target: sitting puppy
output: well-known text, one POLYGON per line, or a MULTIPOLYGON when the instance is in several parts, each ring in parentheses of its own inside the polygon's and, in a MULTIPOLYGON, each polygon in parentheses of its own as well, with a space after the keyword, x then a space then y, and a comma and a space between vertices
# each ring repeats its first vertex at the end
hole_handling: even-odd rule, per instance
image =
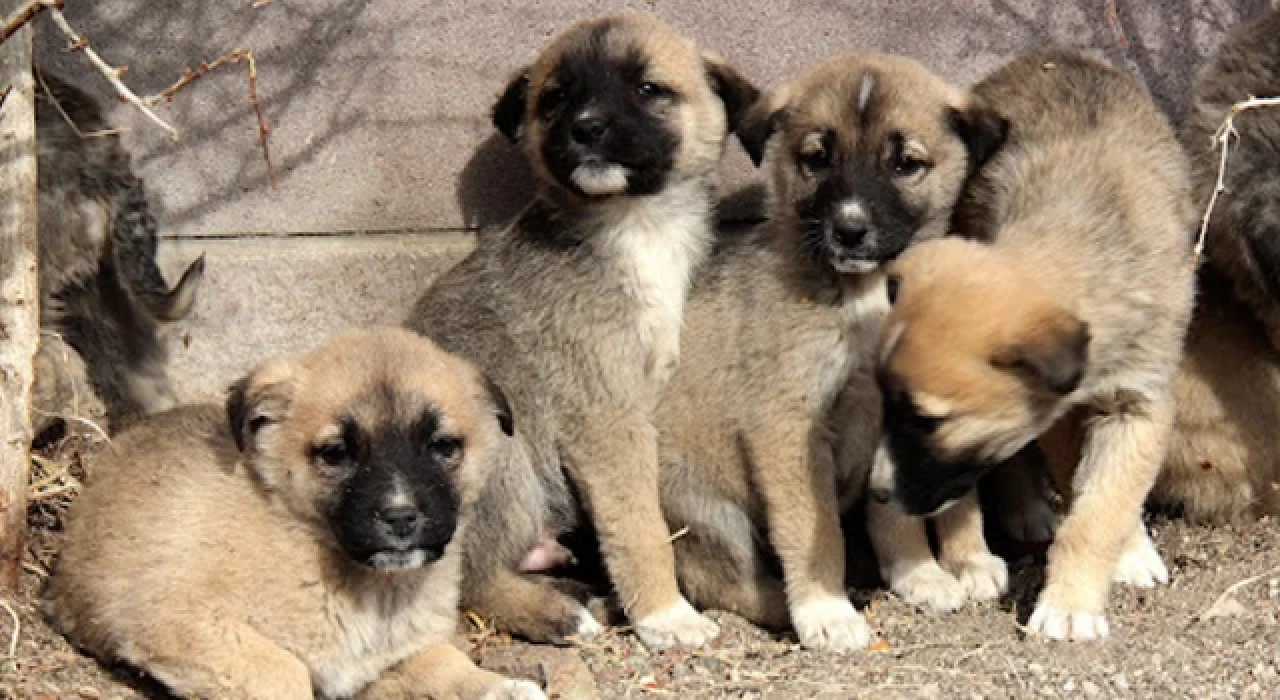
POLYGON ((78 412, 99 399, 108 423, 120 429, 131 419, 171 407, 175 402, 167 371, 167 352, 161 336, 161 324, 185 318, 194 304, 204 270, 203 257, 190 264, 178 284, 170 290, 156 264, 157 228, 141 181, 134 173, 116 134, 82 135, 109 129, 99 108, 88 95, 47 72, 37 72, 36 101, 40 310, 42 335, 33 394, 36 434, 50 430, 63 415, 103 419, 78 412))
POLYGON ((695 605, 731 610, 767 627, 793 625, 803 645, 844 652, 866 646, 871 632, 846 595, 840 493, 859 494, 879 435, 879 398, 871 369, 879 327, 888 308, 882 266, 916 241, 944 236, 964 179, 998 144, 1004 125, 991 112, 971 107, 963 91, 948 86, 911 59, 875 54, 854 54, 832 60, 776 90, 748 113, 741 134, 756 162, 767 160, 771 220, 747 235, 727 235, 697 278, 687 310, 681 363, 659 406, 664 508, 671 529, 688 529, 674 542, 681 585, 695 605), (781 566, 781 579, 771 563, 775 555, 781 566))
MULTIPOLYGON (((1248 110, 1236 115, 1223 182, 1225 188, 1216 203, 1209 224, 1206 245, 1209 262, 1226 275, 1238 296, 1255 312, 1274 348, 1280 351, 1280 106, 1248 110)), ((1215 57, 1197 76, 1192 107, 1182 137, 1192 164, 1197 202, 1205 206, 1217 182, 1221 159, 1221 145, 1215 137, 1231 106, 1254 97, 1280 97, 1280 9, 1273 9, 1258 19, 1238 25, 1229 32, 1215 57)))
POLYGON ((270 360, 233 387, 224 412, 213 406, 182 407, 145 419, 115 440, 71 514, 67 544, 46 592, 46 610, 55 626, 77 644, 105 660, 120 660, 142 668, 179 696, 281 699, 360 697, 543 698, 536 686, 481 671, 450 644, 457 616, 461 540, 492 458, 513 430, 505 399, 473 366, 406 330, 346 331, 308 355, 270 360))
POLYGON ((1167 122, 1135 78, 1075 51, 1050 50, 1017 58, 975 86, 975 96, 1010 120, 1008 140, 975 176, 956 207, 957 231, 978 240, 951 238, 915 246, 894 264, 889 284, 896 298, 883 337, 878 377, 884 394, 887 458, 878 460, 872 473, 872 491, 916 514, 939 513, 971 491, 986 470, 1009 458, 1059 422, 1071 426, 1070 408, 1085 414, 1083 457, 1059 481, 1071 505, 1049 552, 1047 579, 1029 626, 1053 638, 1093 639, 1109 632, 1104 610, 1108 585, 1113 579, 1141 585, 1167 580, 1167 573, 1141 523, 1141 509, 1166 453, 1173 416, 1172 386, 1194 297, 1190 233, 1193 223, 1187 161, 1167 122))
POLYGON ((661 512, 655 406, 678 361, 682 321, 691 275, 711 249, 718 166, 728 135, 757 92, 734 72, 650 15, 622 15, 575 23, 512 82, 493 110, 494 125, 522 148, 532 164, 540 186, 535 200, 506 229, 481 233, 476 250, 432 285, 407 324, 478 364, 508 390, 522 426, 516 440, 501 450, 499 467, 480 498, 478 522, 466 547, 465 605, 503 629, 540 641, 592 635, 601 628, 584 606, 535 573, 561 558, 557 538, 579 524, 577 495, 596 530, 609 575, 638 635, 649 647, 702 644, 719 634, 716 625, 698 613, 679 592, 669 534, 661 512))

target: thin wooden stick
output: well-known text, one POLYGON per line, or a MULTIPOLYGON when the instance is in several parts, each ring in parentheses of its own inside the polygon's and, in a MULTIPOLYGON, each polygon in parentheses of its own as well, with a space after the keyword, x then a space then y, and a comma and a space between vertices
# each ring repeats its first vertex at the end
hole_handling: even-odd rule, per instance
POLYGON ((77 33, 69 24, 60 9, 49 6, 49 16, 69 40, 73 49, 83 51, 90 61, 108 81, 123 100, 133 105, 152 121, 165 130, 175 142, 179 139, 179 134, 175 129, 157 115, 129 88, 119 79, 124 70, 115 68, 106 63, 93 49, 87 40, 77 33))
POLYGON ((1267 107, 1280 106, 1280 97, 1259 98, 1251 96, 1249 99, 1232 105, 1221 125, 1215 133, 1213 141, 1220 145, 1221 153, 1216 183, 1203 216, 1193 255, 1193 267, 1197 266, 1203 253, 1212 214, 1220 194, 1226 190, 1225 181, 1225 173, 1229 152, 1230 140, 1232 136, 1238 137, 1234 124, 1234 118, 1244 111, 1267 107))
POLYGON ((3 29, 0 35, 0 43, 6 40, 18 30, 29 22, 41 11, 47 8, 61 9, 64 5, 64 0, 30 0, 27 4, 14 11, 5 21, 3 29))

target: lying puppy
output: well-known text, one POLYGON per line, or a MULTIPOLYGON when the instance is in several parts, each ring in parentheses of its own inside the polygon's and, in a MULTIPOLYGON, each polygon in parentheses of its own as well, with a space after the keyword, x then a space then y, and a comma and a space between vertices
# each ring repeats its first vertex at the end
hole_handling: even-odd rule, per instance
POLYGON ((1141 509, 1167 450, 1173 415, 1171 388, 1191 310, 1193 291, 1190 233, 1195 216, 1190 205, 1187 162, 1167 122, 1135 79, 1095 59, 1068 50, 1050 50, 1017 58, 975 86, 975 97, 1010 119, 1009 139, 975 176, 956 208, 957 231, 980 240, 950 238, 914 247, 895 263, 890 279, 897 296, 883 336, 878 376, 884 396, 887 455, 873 469, 872 490, 915 514, 943 513, 950 503, 970 493, 983 473, 1043 435, 1072 408, 1087 414, 1083 457, 1061 481, 1071 506, 1049 552, 1047 581, 1029 625, 1053 638, 1093 639, 1109 632, 1104 610, 1110 580, 1149 585, 1167 580, 1167 572, 1140 522, 1141 509))
POLYGON ((556 538, 578 525, 577 494, 596 530, 609 575, 639 637, 648 646, 699 645, 719 634, 716 625, 699 614, 681 595, 660 502, 657 433, 652 421, 659 394, 678 363, 681 325, 692 271, 710 251, 718 165, 727 136, 757 92, 728 68, 649 15, 621 15, 574 24, 512 82, 494 109, 494 124, 525 151, 537 176, 540 191, 527 209, 506 229, 481 234, 475 251, 433 285, 407 323, 479 365, 507 389, 522 426, 516 440, 502 450, 500 466, 477 505, 479 524, 466 545, 465 605, 504 629, 538 641, 592 635, 601 628, 584 606, 532 573, 560 559, 556 538))
POLYGON ((49 73, 37 71, 36 99, 41 315, 42 340, 33 397, 37 434, 48 430, 62 414, 86 417, 77 412, 90 395, 101 402, 107 422, 119 429, 136 417, 170 408, 175 402, 167 371, 168 355, 161 333, 162 324, 184 318, 194 304, 204 271, 203 257, 193 262, 171 290, 156 265, 157 227, 141 181, 135 174, 116 134, 82 135, 109 129, 97 104, 86 94, 49 73))
POLYGON ((793 625, 803 645, 846 652, 867 645, 871 632, 844 592, 844 548, 837 491, 856 495, 862 487, 879 434, 879 398, 871 371, 875 340, 887 308, 881 266, 916 241, 944 236, 962 182, 998 143, 1004 125, 988 111, 972 108, 963 92, 945 84, 911 59, 875 54, 853 54, 827 62, 762 99, 745 118, 741 134, 757 164, 766 159, 771 220, 750 234, 726 238, 696 281, 686 315, 682 361, 659 406, 664 508, 671 529, 688 529, 675 543, 680 583, 695 605, 731 610, 767 627, 793 625))
POLYGON ((543 698, 537 687, 479 670, 450 643, 456 623, 462 535, 471 524, 474 498, 513 425, 502 394, 468 363, 405 330, 346 331, 310 354, 270 360, 233 387, 225 411, 213 406, 182 407, 144 420, 115 440, 71 514, 66 546, 46 592, 46 609, 54 625, 74 642, 102 659, 124 661, 145 670, 179 696, 231 698, 400 697, 543 698))

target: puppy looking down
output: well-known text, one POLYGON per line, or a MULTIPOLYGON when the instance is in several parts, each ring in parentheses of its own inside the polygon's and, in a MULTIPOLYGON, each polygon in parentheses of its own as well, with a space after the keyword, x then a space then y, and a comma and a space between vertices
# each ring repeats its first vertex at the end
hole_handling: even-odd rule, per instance
POLYGON ((507 228, 481 233, 475 252, 434 283, 407 323, 479 365, 508 391, 520 426, 517 439, 499 451, 500 464, 479 500, 477 522, 466 545, 465 605, 501 628, 538 641, 593 635, 601 629, 584 606, 534 573, 563 557, 557 538, 577 525, 579 501, 596 529, 609 575, 640 639, 652 647, 701 644, 718 635, 718 627, 695 611, 678 590, 670 537, 660 508, 657 439, 653 416, 660 392, 678 363, 682 318, 691 275, 710 250, 718 164, 728 135, 757 92, 733 71, 651 16, 622 14, 573 24, 512 81, 494 108, 493 121, 527 156, 539 181, 536 199, 507 228))
POLYGON ((846 595, 840 494, 859 493, 878 442, 880 402, 872 374, 875 341, 888 308, 882 266, 916 241, 944 236, 963 181, 997 144, 1004 125, 989 112, 971 108, 965 93, 944 83, 913 60, 878 54, 852 54, 826 62, 760 100, 743 121, 742 137, 754 159, 766 162, 771 220, 746 235, 726 234, 708 264, 699 271, 686 313, 682 361, 659 406, 664 508, 671 528, 689 530, 674 542, 681 584, 695 605, 731 610, 767 627, 793 626, 804 646, 848 652, 867 645, 871 632, 846 595))
POLYGON ((88 488, 72 509, 65 548, 46 592, 46 609, 55 626, 77 644, 104 660, 120 660, 144 670, 182 697, 287 699, 360 697, 543 698, 536 686, 482 671, 450 644, 457 617, 461 538, 472 522, 472 506, 495 452, 513 431, 504 397, 473 366, 407 330, 346 331, 307 355, 272 359, 234 386, 224 411, 215 406, 182 407, 150 417, 120 435, 95 466, 88 488))
POLYGON ((1061 479, 1071 507, 1049 552, 1047 580, 1029 625, 1053 638, 1093 639, 1109 633, 1104 610, 1110 580, 1146 585, 1167 580, 1167 572, 1140 522, 1142 506, 1167 450, 1172 417, 1171 382, 1178 363, 1192 303, 1191 235, 1194 217, 1189 198, 1188 164, 1167 122, 1135 79, 1097 60, 1072 51, 1052 50, 1017 58, 975 86, 975 97, 1010 120, 1009 140, 978 172, 956 207, 956 230, 976 240, 949 238, 914 247, 893 265, 889 282, 894 305, 884 330, 878 375, 885 401, 887 460, 878 460, 872 476, 873 493, 916 514, 937 513, 972 490, 981 475, 1045 433, 1075 407, 1068 421, 1083 417, 1084 449, 1073 473, 1061 479))

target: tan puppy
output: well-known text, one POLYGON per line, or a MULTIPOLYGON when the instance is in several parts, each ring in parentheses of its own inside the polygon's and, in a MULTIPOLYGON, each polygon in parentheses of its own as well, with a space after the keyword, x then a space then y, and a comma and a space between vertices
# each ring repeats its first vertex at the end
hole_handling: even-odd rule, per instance
POLYGON ((1053 49, 1015 59, 974 87, 975 96, 1010 119, 1009 139, 975 177, 956 209, 959 231, 986 241, 951 238, 916 246, 895 263, 891 279, 898 295, 884 334, 879 378, 885 395, 887 459, 878 461, 871 480, 874 494, 916 514, 936 513, 970 492, 982 474, 1040 436, 1074 406, 1089 411, 1083 455, 1071 479, 1071 507, 1050 551, 1046 586, 1029 623, 1031 628, 1055 638, 1091 639, 1108 634, 1104 610, 1108 585, 1113 578, 1141 586, 1167 580, 1167 572, 1140 522, 1141 508, 1166 454, 1173 415, 1171 388, 1190 314, 1193 287, 1190 236, 1193 221, 1186 160, 1167 122, 1135 79, 1081 53, 1053 49))
POLYGON ((766 627, 792 624, 804 646, 845 652, 866 646, 871 632, 844 592, 844 550, 838 493, 859 494, 878 440, 880 402, 872 371, 875 341, 888 306, 880 267, 916 241, 943 236, 965 177, 997 146, 1005 125, 989 112, 971 108, 965 92, 948 86, 911 59, 876 54, 852 54, 826 62, 762 100, 744 119, 743 140, 755 158, 767 161, 771 221, 747 235, 728 235, 697 279, 687 312, 681 364, 659 407, 665 512, 672 529, 689 528, 675 543, 681 583, 695 605, 733 610, 766 627))
POLYGON ((406 330, 347 331, 306 356, 272 359, 233 387, 225 412, 215 406, 182 407, 147 419, 119 437, 94 469, 90 486, 74 507, 66 547, 46 593, 50 619, 72 641, 105 660, 120 660, 140 667, 180 696, 208 698, 339 698, 361 693, 366 698, 543 698, 536 686, 479 670, 450 643, 456 622, 462 534, 469 526, 474 501, 494 456, 512 430, 504 398, 475 368, 406 330))
POLYGON ((433 285, 407 323, 481 366, 508 390, 521 428, 477 506, 479 523, 467 545, 466 605, 503 628, 539 641, 594 634, 601 628, 582 605, 531 573, 562 559, 556 539, 578 523, 575 489, 596 529, 609 575, 640 638, 651 647, 703 643, 719 634, 716 625, 696 612, 679 592, 669 534, 660 508, 657 439, 653 416, 659 395, 678 363, 682 318, 692 270, 703 261, 710 248, 718 164, 729 132, 757 92, 733 72, 650 15, 623 15, 577 23, 560 35, 510 86, 494 108, 494 124, 524 150, 539 180, 537 199, 506 229, 481 234, 476 251, 433 285))

